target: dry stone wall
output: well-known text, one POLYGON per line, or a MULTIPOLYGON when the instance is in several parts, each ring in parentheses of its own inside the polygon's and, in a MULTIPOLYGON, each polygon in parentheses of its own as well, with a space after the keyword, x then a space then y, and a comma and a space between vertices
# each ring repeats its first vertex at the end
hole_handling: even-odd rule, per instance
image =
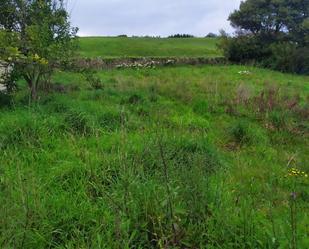
POLYGON ((10 66, 6 63, 2 61, 0 61, 0 90, 1 92, 5 92, 7 89, 6 84, 5 86, 6 80, 7 80, 9 76, 11 71, 12 71, 12 67, 10 66))

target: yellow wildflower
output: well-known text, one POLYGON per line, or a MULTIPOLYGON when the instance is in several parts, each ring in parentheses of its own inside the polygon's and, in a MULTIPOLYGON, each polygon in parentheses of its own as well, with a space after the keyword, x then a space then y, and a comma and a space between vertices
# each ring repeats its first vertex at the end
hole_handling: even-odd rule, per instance
POLYGON ((308 174, 306 172, 302 171, 299 170, 293 167, 294 168, 290 168, 286 176, 286 177, 290 176, 291 177, 303 177, 307 178, 308 176, 308 174))

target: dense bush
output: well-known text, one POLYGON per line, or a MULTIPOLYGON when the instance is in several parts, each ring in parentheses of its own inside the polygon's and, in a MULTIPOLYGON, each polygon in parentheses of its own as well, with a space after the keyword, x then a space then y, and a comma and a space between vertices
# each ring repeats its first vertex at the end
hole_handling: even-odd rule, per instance
POLYGON ((12 103, 12 96, 4 93, 0 91, 0 108, 5 107, 10 107, 12 103))
POLYGON ((273 69, 278 70, 284 72, 290 72, 302 74, 309 74, 309 48, 305 47, 298 48, 296 44, 289 42, 279 42, 271 45, 270 47, 271 55, 268 60, 263 61, 265 65, 273 69))
POLYGON ((304 74, 308 75, 309 73, 309 48, 307 47, 303 47, 295 50, 291 57, 291 61, 293 66, 293 71, 300 74, 304 74))
POLYGON ((271 54, 271 55, 266 64, 267 65, 268 64, 271 68, 282 71, 293 71, 294 67, 294 65, 292 65, 292 61, 291 58, 295 53, 296 49, 297 49, 295 44, 286 42, 280 42, 278 43, 273 44, 270 46, 271 54))
POLYGON ((270 48, 265 47, 258 41, 260 40, 251 35, 246 36, 240 36, 235 38, 227 37, 223 37, 219 46, 223 51, 226 58, 234 62, 254 62, 261 61, 266 58, 271 54, 270 48))
POLYGON ((223 51, 226 58, 232 62, 243 63, 254 63, 272 69, 284 72, 289 72, 301 74, 309 74, 309 47, 298 47, 295 43, 289 42, 280 42, 282 41, 266 44, 262 39, 252 35, 246 35, 233 38, 227 37, 222 38, 219 46, 223 51))
POLYGON ((101 80, 95 73, 96 72, 94 72, 90 70, 85 70, 85 72, 83 72, 83 75, 85 79, 91 88, 95 90, 99 90, 104 88, 103 84, 101 80))

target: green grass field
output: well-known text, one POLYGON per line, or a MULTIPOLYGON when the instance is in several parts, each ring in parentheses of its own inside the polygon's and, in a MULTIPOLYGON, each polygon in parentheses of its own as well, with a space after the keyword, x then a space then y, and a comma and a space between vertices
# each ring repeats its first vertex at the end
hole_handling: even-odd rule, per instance
POLYGON ((150 38, 132 38, 110 37, 84 37, 80 39, 80 54, 84 57, 105 57, 109 58, 122 57, 212 57, 221 56, 221 54, 218 50, 216 44, 219 40, 212 38, 202 38, 172 39, 164 38, 166 39, 150 38))
MULTIPOLYGON (((62 84, 63 92, 42 93, 38 103, 28 104, 28 97, 24 84, 20 82, 20 89, 10 102, 1 95, 0 133, 0 249, 18 248, 22 249, 43 248, 107 248, 208 248, 213 249, 250 248, 309 248, 309 152, 309 77, 292 75, 251 67, 227 65, 223 66, 201 66, 161 67, 154 69, 117 69, 97 72, 101 84, 86 81, 82 75, 75 73, 58 72, 52 80, 62 84), (240 73, 247 70, 251 73, 240 73)), ((121 49, 119 43, 107 42, 108 51, 103 43, 113 38, 88 38, 82 40, 83 56, 200 56, 205 52, 202 44, 209 40, 191 40, 201 44, 195 49, 187 50, 181 45, 184 39, 172 40, 170 44, 164 44, 159 51, 149 43, 144 46, 130 44, 130 38, 121 49)), ((158 47, 161 40, 152 40, 158 47)))

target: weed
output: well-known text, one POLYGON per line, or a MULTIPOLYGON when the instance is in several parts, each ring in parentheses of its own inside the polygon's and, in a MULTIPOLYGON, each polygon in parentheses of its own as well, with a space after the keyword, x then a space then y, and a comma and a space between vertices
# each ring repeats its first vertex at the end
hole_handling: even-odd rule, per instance
POLYGON ((250 137, 250 133, 249 128, 250 130, 249 123, 245 121, 240 121, 233 124, 230 129, 229 132, 232 137, 237 143, 241 145, 244 144, 251 142, 252 138, 250 137))
POLYGON ((86 135, 90 134, 91 130, 92 130, 88 120, 85 114, 82 112, 71 110, 65 114, 65 118, 64 120, 69 130, 70 131, 77 134, 82 135, 86 135))
POLYGON ((101 77, 96 76, 94 72, 87 70, 89 71, 84 72, 84 75, 85 79, 88 83, 92 89, 96 90, 100 90, 104 88, 103 84, 100 78, 101 77))
POLYGON ((203 116, 207 116, 207 115, 209 111, 209 103, 205 100, 198 100, 193 102, 193 110, 194 112, 203 116))
POLYGON ((123 115, 123 113, 119 111, 115 111, 115 112, 110 111, 102 114, 98 117, 98 121, 101 127, 107 130, 108 131, 113 131, 118 130, 120 129, 122 124, 125 123, 126 123, 128 115, 125 112, 123 115))
POLYGON ((284 128, 287 124, 287 116, 288 114, 283 112, 277 111, 273 111, 269 113, 268 116, 271 123, 276 129, 280 129, 284 128))
POLYGON ((131 95, 128 99, 127 102, 127 103, 132 104, 138 104, 142 102, 143 100, 143 99, 140 95, 136 94, 131 95))

